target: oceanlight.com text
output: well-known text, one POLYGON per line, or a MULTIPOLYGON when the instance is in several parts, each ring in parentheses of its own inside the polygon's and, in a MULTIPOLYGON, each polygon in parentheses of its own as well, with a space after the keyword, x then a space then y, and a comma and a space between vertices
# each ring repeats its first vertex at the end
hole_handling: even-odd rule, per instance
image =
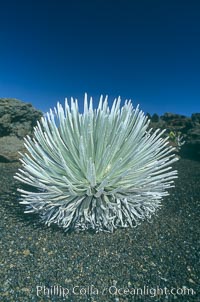
POLYGON ((101 295, 114 296, 148 296, 150 297, 171 295, 174 296, 184 296, 195 295, 196 293, 192 288, 188 288, 184 286, 177 288, 169 288, 165 287, 161 288, 158 286, 154 287, 144 286, 139 288, 131 287, 118 287, 113 285, 109 287, 105 287, 100 289, 93 285, 83 286, 75 285, 71 287, 63 287, 59 285, 56 285, 48 287, 44 285, 37 285, 36 288, 36 295, 39 297, 51 297, 55 296, 59 297, 78 296, 97 296, 101 295))

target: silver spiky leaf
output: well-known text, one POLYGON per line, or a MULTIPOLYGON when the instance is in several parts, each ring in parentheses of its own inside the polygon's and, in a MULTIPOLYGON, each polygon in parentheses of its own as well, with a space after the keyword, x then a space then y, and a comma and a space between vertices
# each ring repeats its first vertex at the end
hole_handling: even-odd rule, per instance
POLYGON ((177 177, 177 171, 171 170, 171 164, 178 159, 172 154, 173 149, 168 142, 168 138, 162 139, 163 131, 157 130, 152 134, 152 129, 148 129, 149 121, 139 107, 133 108, 131 101, 126 101, 123 107, 120 106, 120 98, 114 100, 113 105, 109 108, 107 98, 100 97, 98 108, 93 110, 92 97, 89 102, 85 94, 83 114, 79 113, 77 100, 71 99, 71 107, 66 98, 65 109, 59 104, 38 122, 34 130, 34 138, 25 137, 25 146, 29 153, 21 154, 22 169, 16 174, 15 178, 35 188, 36 192, 19 189, 22 199, 21 203, 26 205, 26 213, 34 212, 39 213, 43 221, 48 225, 55 223, 67 230, 71 228, 82 229, 92 228, 98 231, 102 230, 111 232, 118 227, 136 226, 141 220, 148 219, 160 207, 162 198, 168 194, 168 189, 173 186, 173 179, 177 177))

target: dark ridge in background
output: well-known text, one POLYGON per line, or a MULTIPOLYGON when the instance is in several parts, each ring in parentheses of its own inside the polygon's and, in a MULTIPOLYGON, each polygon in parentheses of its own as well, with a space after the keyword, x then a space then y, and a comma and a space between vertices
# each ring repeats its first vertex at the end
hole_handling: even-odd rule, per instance
MULTIPOLYGON (((25 103, 19 100, 13 99, 0 98, 0 162, 10 162, 19 160, 19 155, 18 151, 23 152, 25 151, 23 139, 24 136, 33 134, 33 128, 42 115, 42 112, 36 109, 29 103, 25 103)), ((147 113, 148 116, 151 120, 150 126, 154 129, 160 128, 161 129, 167 129, 166 134, 167 136, 171 131, 177 134, 180 133, 186 143, 182 147, 179 154, 184 158, 189 158, 194 160, 200 160, 200 113, 194 113, 190 118, 182 115, 170 113, 166 113, 162 116, 158 116, 158 114, 151 115, 147 113)))

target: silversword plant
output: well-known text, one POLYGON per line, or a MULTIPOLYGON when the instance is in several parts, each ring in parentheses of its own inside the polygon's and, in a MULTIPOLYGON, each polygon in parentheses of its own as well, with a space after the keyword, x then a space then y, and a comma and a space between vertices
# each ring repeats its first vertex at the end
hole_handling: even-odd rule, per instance
POLYGON ((93 229, 97 231, 107 231, 111 232, 118 227, 133 227, 146 218, 150 219, 152 215, 161 205, 162 198, 168 194, 168 189, 173 186, 173 179, 177 177, 177 171, 171 169, 171 164, 177 160, 173 152, 174 148, 169 145, 168 138, 162 139, 163 131, 157 130, 152 133, 152 129, 148 129, 149 121, 139 107, 133 108, 131 101, 126 101, 122 107, 120 97, 114 101, 109 109, 107 97, 105 99, 101 96, 97 109, 93 109, 92 97, 89 101, 85 94, 83 113, 79 113, 78 101, 71 98, 71 107, 66 98, 64 110, 60 103, 38 122, 34 130, 34 138, 27 136, 25 140, 25 146, 28 152, 21 155, 22 168, 16 174, 15 178, 35 189, 29 190, 18 189, 21 194, 21 199, 20 203, 26 205, 26 213, 38 213, 44 222, 48 225, 55 223, 67 230, 72 229, 93 229))

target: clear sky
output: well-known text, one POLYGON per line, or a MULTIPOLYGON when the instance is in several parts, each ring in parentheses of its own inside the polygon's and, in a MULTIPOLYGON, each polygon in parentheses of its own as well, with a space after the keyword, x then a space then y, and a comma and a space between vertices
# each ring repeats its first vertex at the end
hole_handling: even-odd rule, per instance
POLYGON ((76 96, 82 102, 84 91, 98 100, 100 94, 108 94, 111 100, 119 95, 124 99, 131 98, 134 105, 139 103, 142 110, 146 112, 162 114, 166 112, 171 112, 189 115, 194 112, 200 112, 200 1, 196 0, 80 0, 39 0, 13 1, 1 1, 0 8, 0 97, 11 97, 20 99, 26 102, 30 102, 37 108, 43 111, 53 108, 57 101, 64 103, 64 97, 76 96))

